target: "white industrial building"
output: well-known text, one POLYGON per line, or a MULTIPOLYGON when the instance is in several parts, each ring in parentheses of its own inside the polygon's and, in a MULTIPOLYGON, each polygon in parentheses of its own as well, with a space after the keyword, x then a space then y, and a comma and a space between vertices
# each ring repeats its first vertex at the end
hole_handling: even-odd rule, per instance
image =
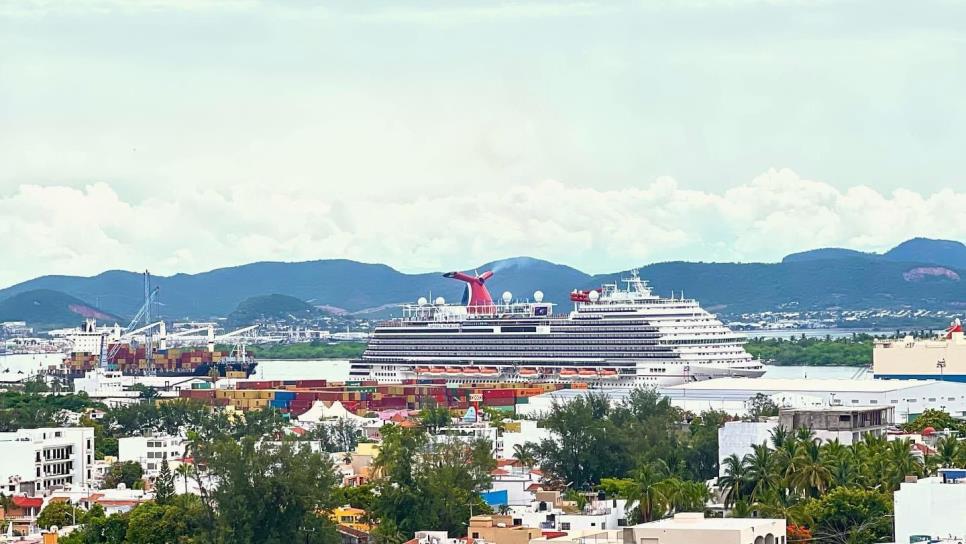
POLYGON ((144 471, 145 476, 155 477, 160 470, 162 460, 167 459, 173 471, 174 461, 182 458, 185 452, 185 438, 165 435, 152 436, 126 437, 118 439, 118 461, 123 462, 133 461, 139 463, 144 471))
POLYGON ((912 537, 932 537, 928 539, 918 538, 915 542, 925 541, 932 542, 940 538, 966 540, 966 469, 940 469, 939 476, 909 481, 901 484, 900 488, 894 495, 895 533, 895 542, 905 544, 913 542, 912 537))
POLYGON ((59 489, 84 487, 90 484, 94 459, 94 429, 89 427, 22 429, 14 432, 0 433, 0 488, 7 495, 15 494, 40 495, 59 489))
MULTIPOLYGON (((733 378, 718 378, 657 389, 661 394, 669 397, 673 405, 694 412, 709 410, 720 410, 740 416, 747 415, 750 400, 760 393, 769 396, 780 406, 795 408, 814 408, 824 406, 893 406, 896 423, 903 423, 927 409, 941 409, 957 417, 966 417, 966 383, 932 380, 823 379, 733 378)), ((627 389, 599 390, 570 390, 552 392, 529 398, 529 404, 517 406, 519 414, 534 415, 549 411, 554 402, 567 402, 590 391, 604 394, 614 401, 625 400, 631 391, 627 389)))

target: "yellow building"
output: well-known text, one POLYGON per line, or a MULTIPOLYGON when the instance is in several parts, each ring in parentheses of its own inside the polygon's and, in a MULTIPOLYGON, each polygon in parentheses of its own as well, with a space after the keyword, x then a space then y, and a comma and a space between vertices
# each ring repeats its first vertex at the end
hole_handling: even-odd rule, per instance
POLYGON ((334 509, 331 515, 331 519, 338 524, 346 526, 359 531, 367 532, 371 532, 371 526, 365 521, 366 515, 366 511, 362 509, 356 508, 346 505, 347 506, 338 507, 334 509))

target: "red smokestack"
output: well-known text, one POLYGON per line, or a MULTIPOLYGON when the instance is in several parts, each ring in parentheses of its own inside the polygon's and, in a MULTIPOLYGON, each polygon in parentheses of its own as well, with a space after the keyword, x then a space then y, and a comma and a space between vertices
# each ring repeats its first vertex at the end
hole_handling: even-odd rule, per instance
POLYGON ((491 296, 484 284, 493 275, 493 271, 487 271, 477 276, 473 276, 460 272, 453 272, 444 274, 444 277, 456 279, 467 283, 468 289, 468 295, 464 301, 467 307, 468 313, 485 314, 493 313, 494 307, 491 296))

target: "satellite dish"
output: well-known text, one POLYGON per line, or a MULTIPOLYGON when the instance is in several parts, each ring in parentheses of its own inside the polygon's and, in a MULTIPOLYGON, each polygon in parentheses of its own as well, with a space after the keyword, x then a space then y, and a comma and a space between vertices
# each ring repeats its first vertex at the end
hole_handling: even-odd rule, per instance
POLYGON ((509 304, 511 302, 512 298, 512 293, 508 291, 505 291, 502 295, 502 299, 505 304, 509 304))
POLYGON ((435 304, 440 306, 445 304, 445 300, 444 297, 440 296, 435 299, 435 304))
POLYGON ((428 302, 427 298, 425 297, 421 297, 417 300, 417 304, 420 306, 425 306, 428 302))
POLYGON ((542 302, 544 295, 543 291, 538 290, 534 292, 533 297, 536 302, 542 302))
POLYGON ((591 290, 588 294, 588 298, 591 302, 595 302, 600 299, 599 298, 600 295, 598 291, 594 290, 591 290))

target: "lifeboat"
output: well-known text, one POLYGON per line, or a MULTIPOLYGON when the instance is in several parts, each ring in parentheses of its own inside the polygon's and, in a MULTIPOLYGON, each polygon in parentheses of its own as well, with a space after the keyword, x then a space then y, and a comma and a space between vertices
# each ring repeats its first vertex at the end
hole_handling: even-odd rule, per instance
POLYGON ((415 372, 418 374, 423 374, 430 373, 431 371, 430 367, 421 366, 420 367, 416 367, 415 372))
POLYGON ((598 377, 597 371, 592 369, 581 369, 578 373, 578 377, 584 379, 593 379, 598 377))
POLYGON ((456 367, 446 367, 445 372, 446 374, 461 375, 464 373, 462 368, 456 367))
POLYGON ((446 369, 442 367, 432 367, 425 373, 433 375, 441 375, 446 373, 446 369))
POLYGON ((517 373, 522 377, 532 378, 537 376, 539 374, 536 369, 530 368, 521 368, 517 373))
POLYGON ((496 376, 500 374, 499 368, 491 367, 485 367, 480 370, 481 375, 486 376, 496 376))
POLYGON ((604 379, 617 379, 618 375, 617 371, 612 369, 604 369, 599 372, 599 376, 604 379))
POLYGON ((463 369, 462 372, 464 375, 473 376, 478 376, 482 375, 481 368, 474 366, 468 366, 463 369))
POLYGON ((577 370, 573 369, 562 369, 559 373, 561 377, 574 377, 578 375, 578 374, 577 370))

